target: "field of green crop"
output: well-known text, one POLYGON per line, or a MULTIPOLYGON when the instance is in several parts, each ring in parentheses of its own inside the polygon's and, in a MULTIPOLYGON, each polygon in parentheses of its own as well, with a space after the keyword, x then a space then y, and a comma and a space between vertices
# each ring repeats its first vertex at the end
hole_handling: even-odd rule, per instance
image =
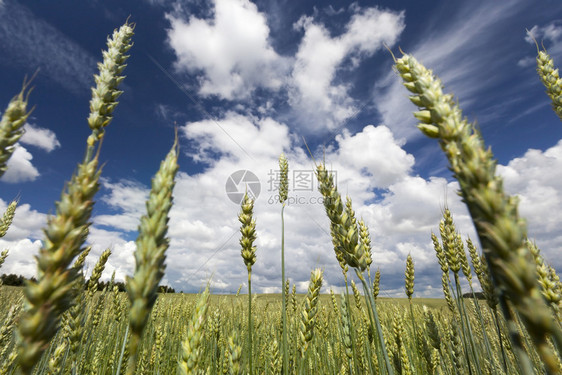
MULTIPOLYGON (((196 304, 200 296, 184 294, 162 294, 158 298, 145 328, 136 373, 143 374, 175 374, 186 345, 196 344, 199 353, 196 367, 203 373, 214 374, 247 373, 249 364, 246 320, 247 316, 246 303, 247 295, 229 296, 210 296, 204 313, 196 304), (200 334, 200 341, 194 340, 200 334)), ((305 307, 306 296, 289 293, 287 306, 289 366, 308 374, 379 373, 379 362, 374 334, 370 327, 365 298, 351 296, 350 305, 338 295, 321 295, 318 302, 314 333, 304 357, 300 353, 302 313, 305 307), (342 312, 347 305, 352 315, 342 312), (351 317, 347 323, 341 319, 351 317)), ((396 373, 468 373, 467 361, 459 344, 461 334, 445 301, 440 299, 413 299, 414 321, 409 314, 407 299, 385 299, 376 299, 391 364, 396 373)), ((116 374, 125 372, 125 365, 118 370, 119 363, 126 364, 130 354, 125 342, 129 304, 125 294, 107 290, 88 297, 77 317, 63 321, 62 327, 36 367, 36 373, 116 374)), ((253 365, 255 374, 280 374, 282 365, 280 350, 282 332, 281 295, 254 295, 254 358, 253 365)), ((486 362, 478 371, 484 373, 502 373, 502 351, 494 325, 494 315, 479 301, 486 330, 482 330, 472 300, 465 300, 478 357, 486 362), (493 357, 487 357, 484 331, 492 349, 493 357)), ((22 288, 3 287, 0 308, 7 323, 11 316, 19 315, 19 306, 23 297, 22 288)), ((17 343, 4 337, 4 330, 11 330, 6 323, 2 332, 3 362, 10 363, 9 355, 17 343)), ((514 355, 509 348, 504 348, 510 373, 518 373, 514 355)), ((507 337, 503 337, 504 344, 508 345, 507 337)))
MULTIPOLYGON (((208 287, 198 295, 158 294, 158 286, 164 275, 168 225, 177 166, 177 138, 155 174, 136 242, 134 274, 126 278, 127 293, 120 293, 112 283, 99 293, 98 282, 111 251, 104 252, 87 279, 82 268, 90 247, 85 246, 101 171, 98 158, 102 138, 116 108, 135 25, 126 23, 110 37, 91 98, 88 124, 92 132, 87 141, 85 154, 56 205, 56 213, 48 218, 43 243, 37 258, 37 276, 23 288, 0 287, 0 374, 416 374, 562 374, 561 282, 553 268, 543 259, 538 248, 527 238, 525 223, 518 215, 516 199, 504 193, 501 178, 495 174, 496 163, 478 131, 464 118, 451 94, 444 94, 442 82, 408 53, 395 60, 395 68, 419 111, 413 114, 420 122, 419 129, 429 137, 436 138, 447 157, 477 231, 482 250, 456 231, 452 213, 445 208, 438 234, 431 234, 442 277, 444 300, 412 299, 415 285, 414 261, 409 255, 404 268, 406 298, 402 301, 379 298, 380 272, 371 269, 371 242, 368 227, 356 218, 351 199, 343 199, 326 164, 317 164, 316 175, 330 225, 333 248, 345 282, 345 294, 321 294, 324 273, 319 269, 312 270, 307 295, 296 295, 284 273, 284 244, 280 250, 282 257, 282 295, 254 295, 251 290, 252 267, 256 261, 254 202, 247 195, 242 202, 239 216, 241 257, 248 273, 248 294, 232 296, 210 295, 208 287), (462 290, 461 281, 479 282, 485 299, 463 298, 464 293, 475 296, 474 290, 462 290), (349 275, 354 274, 361 283, 357 286, 349 275)), ((4 172, 29 113, 27 108, 29 81, 8 105, 0 122, 0 177, 4 172)), ((562 83, 547 51, 538 51, 538 71, 557 114, 562 114, 562 83)), ((290 161, 281 154, 280 223, 284 235, 283 213, 287 196, 287 176, 290 161)), ((6 235, 18 205, 12 201, 0 222, 0 237, 6 235)), ((0 267, 9 254, 7 249, 0 254, 0 267)))

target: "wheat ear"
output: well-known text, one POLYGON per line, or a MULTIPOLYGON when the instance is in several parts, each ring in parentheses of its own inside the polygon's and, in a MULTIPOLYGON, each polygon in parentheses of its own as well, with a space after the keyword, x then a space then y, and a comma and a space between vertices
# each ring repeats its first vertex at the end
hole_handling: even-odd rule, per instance
POLYGON ((323 273, 321 269, 316 269, 311 272, 310 281, 307 294, 304 303, 304 308, 301 314, 300 328, 299 333, 299 347, 301 358, 304 358, 308 346, 313 337, 313 333, 316 320, 317 306, 323 279, 323 273))
POLYGON ((241 250, 241 255, 247 268, 248 274, 248 334, 249 356, 249 371, 250 375, 253 374, 252 354, 253 350, 253 345, 252 308, 251 285, 251 279, 252 267, 256 260, 256 248, 253 244, 257 236, 255 231, 256 223, 253 217, 254 202, 246 193, 241 204, 241 211, 239 215, 239 220, 242 225, 241 226, 240 231, 242 235, 240 240, 241 250))
MULTIPOLYGON (((88 150, 84 159, 63 191, 60 201, 56 203, 56 215, 48 218, 47 226, 44 232, 46 238, 37 258, 37 281, 28 282, 25 289, 26 306, 19 327, 18 360, 24 374, 30 374, 33 367, 58 330, 60 317, 71 305, 74 295, 73 286, 78 274, 76 269, 68 268, 73 259, 84 250, 81 247, 85 241, 88 233, 89 221, 94 203, 93 198, 99 187, 98 181, 101 172, 98 168, 98 159, 93 152, 95 144, 88 139, 88 150)), ((106 94, 99 100, 105 100, 112 92, 103 91, 108 87, 113 87, 121 81, 110 71, 103 74, 103 70, 96 79, 98 86, 93 92, 99 91, 106 94)), ((110 39, 107 45, 116 45, 129 44, 133 29, 127 22, 113 35, 118 39, 110 39)), ((123 57, 119 53, 123 47, 111 54, 104 52, 104 65, 114 66, 122 62, 123 57)), ((108 123, 116 103, 106 109, 108 123)))
POLYGON ((93 298, 94 294, 98 289, 98 283, 105 268, 105 265, 108 259, 112 252, 108 247, 101 255, 95 265, 87 284, 88 298, 93 298))
POLYGON ((17 200, 13 200, 8 206, 3 216, 0 220, 0 237, 4 237, 6 234, 9 228, 12 223, 15 213, 18 202, 17 200))
POLYGON ((13 97, 5 111, 0 121, 0 177, 7 171, 7 162, 14 152, 16 142, 20 139, 24 132, 23 127, 31 111, 27 111, 28 98, 30 91, 26 91, 30 82, 24 82, 23 87, 20 93, 13 97))
POLYGON ((554 67, 554 63, 552 58, 544 48, 541 52, 537 47, 537 72, 542 82, 546 88, 547 95, 548 95, 552 102, 552 108, 557 115, 562 121, 562 80, 559 76, 559 71, 554 67))
POLYGON ((124 80, 125 76, 120 75, 126 67, 125 63, 129 56, 125 54, 129 51, 133 44, 131 41, 135 25, 127 22, 119 29, 114 31, 112 37, 107 40, 108 49, 103 52, 103 62, 98 64, 99 74, 94 76, 96 87, 92 89, 92 97, 90 101, 90 114, 88 118, 88 123, 93 133, 88 138, 87 142, 88 146, 85 159, 88 160, 94 153, 96 144, 103 138, 105 131, 105 127, 109 124, 112 119, 112 114, 118 103, 117 100, 123 91, 118 90, 118 85, 124 80))
POLYGON ((153 306, 156 300, 159 283, 164 275, 165 267, 165 253, 170 242, 166 236, 168 230, 169 212, 172 206, 172 194, 175 183, 175 176, 178 169, 177 158, 177 134, 174 143, 166 157, 161 163, 158 171, 152 180, 152 187, 147 203, 146 201, 147 214, 142 217, 140 221, 138 238, 135 242, 136 248, 134 255, 136 263, 134 277, 127 277, 126 287, 129 299, 131 303, 129 322, 131 337, 129 343, 129 364, 126 371, 130 375, 134 374, 137 361, 138 349, 143 331, 153 306))
POLYGON ((324 205, 327 215, 330 220, 330 225, 332 242, 336 257, 344 275, 347 281, 347 273, 348 267, 344 255, 338 232, 338 227, 341 220, 341 216, 343 212, 343 204, 341 200, 341 197, 334 182, 334 178, 332 173, 328 172, 324 164, 318 164, 316 172, 317 178, 319 182, 319 188, 324 200, 324 205))
MULTIPOLYGON (((404 54, 395 65, 404 82, 404 86, 414 94, 409 99, 421 109, 413 115, 421 122, 417 127, 429 137, 438 138, 442 149, 448 158, 451 169, 460 185, 462 198, 467 205, 479 236, 494 283, 507 295, 501 299, 507 319, 510 320, 506 305, 508 296, 527 328, 543 361, 551 372, 557 371, 557 358, 548 345, 548 337, 552 337, 562 348, 562 333, 551 316, 549 309, 541 295, 531 254, 525 244, 526 226, 523 220, 519 218, 516 199, 507 195, 503 190, 502 179, 495 174, 496 164, 491 151, 485 148, 482 137, 472 124, 462 117, 462 113, 451 94, 443 94, 441 81, 409 54, 404 54)), ((521 345, 517 344, 518 357, 522 360, 525 374, 532 371, 528 357, 521 345)), ((512 324, 512 337, 517 343, 519 335, 512 324)))
POLYGON ((182 343, 182 347, 181 358, 178 364, 178 372, 183 375, 192 374, 196 374, 198 362, 201 356, 201 341, 203 337, 205 324, 207 316, 208 303, 209 297, 209 286, 208 286, 199 298, 194 310, 188 326, 187 337, 182 343))
POLYGON ((0 254, 0 267, 2 266, 5 261, 6 257, 7 258, 9 251, 8 249, 4 249, 0 254))

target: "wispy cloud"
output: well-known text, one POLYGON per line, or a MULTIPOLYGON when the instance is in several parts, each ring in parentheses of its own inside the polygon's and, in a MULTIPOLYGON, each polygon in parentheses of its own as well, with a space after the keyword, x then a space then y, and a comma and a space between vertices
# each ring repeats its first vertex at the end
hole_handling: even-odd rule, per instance
POLYGON ((86 92, 93 83, 91 78, 96 66, 96 60, 77 44, 50 24, 33 14, 30 10, 20 3, 12 0, 4 0, 4 6, 0 7, 0 42, 3 51, 0 55, 0 64, 25 68, 31 75, 35 70, 40 69, 39 74, 56 82, 63 87, 74 92, 86 92))
MULTIPOLYGON (((490 2, 479 1, 466 3, 447 18, 440 20, 435 29, 422 32, 420 40, 416 40, 413 49, 405 51, 414 56, 427 67, 433 70, 444 83, 446 92, 453 92, 460 102, 461 107, 466 111, 470 109, 472 105, 486 103, 492 91, 497 89, 503 80, 510 79, 508 71, 505 67, 513 64, 515 52, 511 45, 495 43, 508 19, 522 10, 521 1, 490 2)), ((408 93, 395 73, 389 71, 387 75, 376 86, 377 98, 376 105, 383 118, 383 123, 390 127, 397 137, 410 140, 422 136, 415 126, 416 121, 411 114, 416 108, 408 99, 408 93)), ((495 113, 499 116, 500 112, 495 113)))

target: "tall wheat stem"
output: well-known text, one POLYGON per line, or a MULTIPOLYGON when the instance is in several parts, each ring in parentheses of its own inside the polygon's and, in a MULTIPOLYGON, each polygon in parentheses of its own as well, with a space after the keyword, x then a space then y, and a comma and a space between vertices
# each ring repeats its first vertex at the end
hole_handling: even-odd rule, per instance
POLYGON ((286 281, 285 276, 285 253, 284 218, 284 214, 285 204, 288 197, 288 163, 284 154, 281 154, 279 161, 280 171, 279 200, 282 205, 281 212, 281 256, 282 278, 282 283, 281 287, 282 291, 282 320, 283 328, 282 326, 283 344, 283 374, 288 375, 288 345, 287 330, 286 291, 285 285, 286 281))
POLYGON ((247 268, 248 274, 248 321, 249 367, 250 375, 253 375, 253 343, 252 339, 253 335, 252 316, 251 275, 252 267, 256 260, 256 248, 253 244, 256 238, 255 228, 256 224, 253 215, 254 202, 246 193, 241 204, 241 211, 239 215, 239 220, 242 225, 240 229, 242 236, 240 240, 241 250, 241 255, 247 268))

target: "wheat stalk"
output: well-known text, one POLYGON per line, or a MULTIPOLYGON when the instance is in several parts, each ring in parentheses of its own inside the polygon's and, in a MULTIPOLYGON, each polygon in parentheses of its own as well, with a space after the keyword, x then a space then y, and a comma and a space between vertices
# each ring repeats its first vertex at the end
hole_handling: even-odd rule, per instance
POLYGON ((282 334, 283 338, 282 342, 283 358, 283 374, 288 375, 288 349, 287 326, 287 318, 286 309, 287 302, 286 302, 288 291, 288 283, 285 288, 285 256, 284 215, 285 203, 288 197, 288 162, 285 155, 282 153, 279 159, 280 176, 279 193, 279 200, 282 205, 281 214, 281 221, 282 225, 281 232, 281 257, 282 279, 282 320, 283 330, 282 334))

